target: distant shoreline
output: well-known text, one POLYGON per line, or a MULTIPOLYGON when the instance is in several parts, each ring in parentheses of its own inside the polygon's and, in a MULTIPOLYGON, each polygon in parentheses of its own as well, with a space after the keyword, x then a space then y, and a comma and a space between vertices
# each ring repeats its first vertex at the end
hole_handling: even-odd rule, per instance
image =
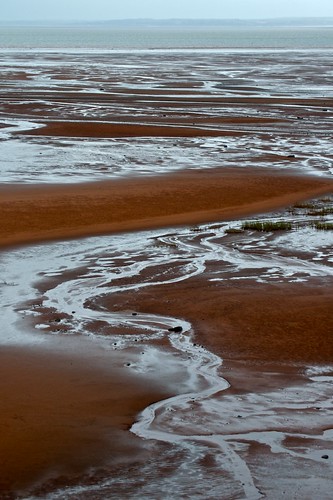
POLYGON ((196 19, 178 18, 162 19, 146 18, 95 20, 33 20, 28 21, 18 20, 14 21, 8 20, 0 20, 0 27, 21 26, 25 27, 40 26, 82 26, 119 27, 126 28, 130 27, 145 28, 170 28, 174 27, 179 28, 206 28, 229 27, 245 27, 243 28, 260 27, 266 28, 275 27, 333 27, 333 17, 312 17, 286 18, 253 19, 196 19))

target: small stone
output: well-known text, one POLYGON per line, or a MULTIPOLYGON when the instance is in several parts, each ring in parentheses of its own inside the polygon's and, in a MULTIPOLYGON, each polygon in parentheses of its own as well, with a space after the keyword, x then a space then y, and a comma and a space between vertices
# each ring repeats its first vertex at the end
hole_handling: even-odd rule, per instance
POLYGON ((330 457, 329 456, 325 454, 324 456, 323 454, 321 458, 326 460, 330 457))
POLYGON ((132 316, 136 316, 138 314, 136 312, 132 312, 132 316))
POLYGON ((175 326, 177 327, 169 328, 168 331, 177 333, 181 333, 183 330, 184 329, 180 326, 175 326))

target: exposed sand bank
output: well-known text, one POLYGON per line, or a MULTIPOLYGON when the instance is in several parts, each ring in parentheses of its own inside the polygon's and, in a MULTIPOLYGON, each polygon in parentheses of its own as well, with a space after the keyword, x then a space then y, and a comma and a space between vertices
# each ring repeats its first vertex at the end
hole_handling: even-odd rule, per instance
POLYGON ((4 493, 19 492, 29 486, 68 475, 74 477, 93 467, 116 463, 127 455, 132 461, 142 450, 139 440, 127 432, 138 412, 151 403, 169 396, 156 385, 128 376, 125 371, 111 365, 108 353, 89 344, 89 350, 82 339, 62 339, 60 343, 51 339, 41 348, 2 347, 0 355, 0 390, 1 404, 0 427, 1 431, 0 448, 1 465, 0 498, 7 498, 4 493))
POLYGON ((263 212, 278 208, 331 191, 333 184, 330 178, 313 178, 261 170, 248 171, 236 168, 223 170, 199 171, 187 171, 168 176, 164 176, 120 181, 110 181, 72 186, 44 186, 34 187, 22 186, 2 187, 0 203, 0 247, 30 242, 110 233, 116 232, 231 219, 244 215, 263 212))

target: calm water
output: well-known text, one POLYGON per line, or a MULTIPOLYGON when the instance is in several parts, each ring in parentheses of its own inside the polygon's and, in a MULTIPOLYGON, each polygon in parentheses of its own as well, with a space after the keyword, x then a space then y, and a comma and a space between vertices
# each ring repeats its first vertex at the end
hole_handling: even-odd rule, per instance
POLYGON ((105 50, 118 49, 143 49, 212 48, 245 48, 302 49, 312 49, 333 48, 333 27, 321 27, 245 28, 224 27, 216 28, 128 28, 67 26, 69 27, 0 27, 0 49, 15 49, 19 48, 32 49, 65 49, 101 49, 105 50))

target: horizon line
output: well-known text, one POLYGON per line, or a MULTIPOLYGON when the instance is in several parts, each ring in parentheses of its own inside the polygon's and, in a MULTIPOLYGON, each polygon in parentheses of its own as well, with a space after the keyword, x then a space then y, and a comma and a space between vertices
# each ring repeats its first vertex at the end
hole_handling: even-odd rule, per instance
POLYGON ((311 16, 280 16, 260 18, 256 17, 250 18, 234 17, 230 18, 200 17, 170 17, 166 18, 148 17, 139 17, 113 18, 103 19, 99 18, 93 19, 77 19, 73 18, 69 19, 46 19, 48 18, 40 19, 36 18, 32 19, 4 19, 0 20, 0 23, 13 22, 73 22, 71 21, 80 22, 105 22, 148 21, 156 21, 160 22, 175 21, 208 21, 212 22, 229 21, 244 21, 248 22, 255 21, 288 20, 309 20, 307 19, 320 20, 333 19, 333 16, 311 16))

